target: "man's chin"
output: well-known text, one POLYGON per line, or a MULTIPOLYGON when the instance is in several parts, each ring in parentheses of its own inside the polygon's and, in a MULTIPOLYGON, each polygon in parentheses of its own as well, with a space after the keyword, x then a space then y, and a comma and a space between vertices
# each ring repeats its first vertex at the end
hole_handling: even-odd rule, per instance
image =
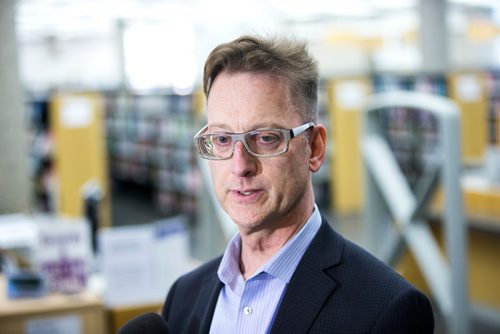
POLYGON ((245 210, 236 210, 228 214, 233 222, 240 228, 254 228, 260 226, 262 223, 262 212, 254 210, 248 210, 246 213, 245 210))

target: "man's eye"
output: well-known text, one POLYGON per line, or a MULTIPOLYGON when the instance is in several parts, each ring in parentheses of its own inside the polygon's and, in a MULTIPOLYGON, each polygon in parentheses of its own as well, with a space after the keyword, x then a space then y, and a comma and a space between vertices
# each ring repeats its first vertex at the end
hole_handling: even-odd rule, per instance
POLYGON ((215 137, 215 143, 218 145, 226 145, 230 142, 230 138, 229 136, 219 135, 215 137))
POLYGON ((263 144, 275 143, 280 141, 280 135, 278 134, 266 132, 267 133, 261 133, 257 138, 257 142, 263 144))

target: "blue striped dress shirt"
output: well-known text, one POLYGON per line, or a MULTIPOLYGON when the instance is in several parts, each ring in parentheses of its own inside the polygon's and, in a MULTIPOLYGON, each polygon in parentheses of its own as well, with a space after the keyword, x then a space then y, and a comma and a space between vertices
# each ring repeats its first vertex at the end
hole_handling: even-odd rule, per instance
POLYGON ((218 278, 225 284, 220 292, 210 328, 210 334, 235 333, 241 334, 248 333, 254 334, 269 333, 273 323, 275 315, 285 290, 299 262, 321 225, 321 216, 315 204, 313 213, 307 222, 297 234, 291 239, 266 263, 250 277, 245 281, 240 271, 239 265, 241 244, 240 234, 236 234, 228 244, 218 270, 218 278))

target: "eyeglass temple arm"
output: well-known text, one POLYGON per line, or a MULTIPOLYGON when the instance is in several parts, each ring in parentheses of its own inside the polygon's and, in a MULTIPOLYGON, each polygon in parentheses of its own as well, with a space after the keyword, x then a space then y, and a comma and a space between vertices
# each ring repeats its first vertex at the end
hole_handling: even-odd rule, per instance
POLYGON ((290 130, 290 138, 292 138, 298 135, 312 127, 314 127, 314 122, 309 122, 307 123, 302 125, 296 128, 290 130))
POLYGON ((193 137, 193 139, 195 139, 201 135, 208 127, 208 124, 206 125, 196 133, 193 137))

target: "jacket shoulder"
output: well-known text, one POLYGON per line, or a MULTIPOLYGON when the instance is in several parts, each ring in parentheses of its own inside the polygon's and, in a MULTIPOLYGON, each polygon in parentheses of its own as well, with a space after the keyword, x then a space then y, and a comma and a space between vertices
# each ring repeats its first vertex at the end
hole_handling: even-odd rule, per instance
POLYGON ((219 280, 217 274, 217 270, 222 257, 219 257, 202 265, 196 269, 184 275, 177 279, 170 289, 165 300, 161 313, 173 333, 197 333, 206 332, 205 329, 209 326, 219 291, 222 285, 219 280))
POLYGON ((344 244, 340 263, 327 269, 326 273, 336 282, 337 286, 329 302, 330 310, 340 318, 346 319, 356 313, 357 321, 349 324, 349 331, 357 332, 370 328, 376 332, 433 333, 434 323, 432 306, 427 297, 400 274, 366 250, 362 247, 338 235, 336 240, 344 244))
POLYGON ((192 284, 199 285, 201 280, 216 275, 218 268, 222 258, 222 256, 220 256, 207 262, 201 265, 195 269, 183 275, 178 278, 175 284, 178 286, 189 286, 192 284))

